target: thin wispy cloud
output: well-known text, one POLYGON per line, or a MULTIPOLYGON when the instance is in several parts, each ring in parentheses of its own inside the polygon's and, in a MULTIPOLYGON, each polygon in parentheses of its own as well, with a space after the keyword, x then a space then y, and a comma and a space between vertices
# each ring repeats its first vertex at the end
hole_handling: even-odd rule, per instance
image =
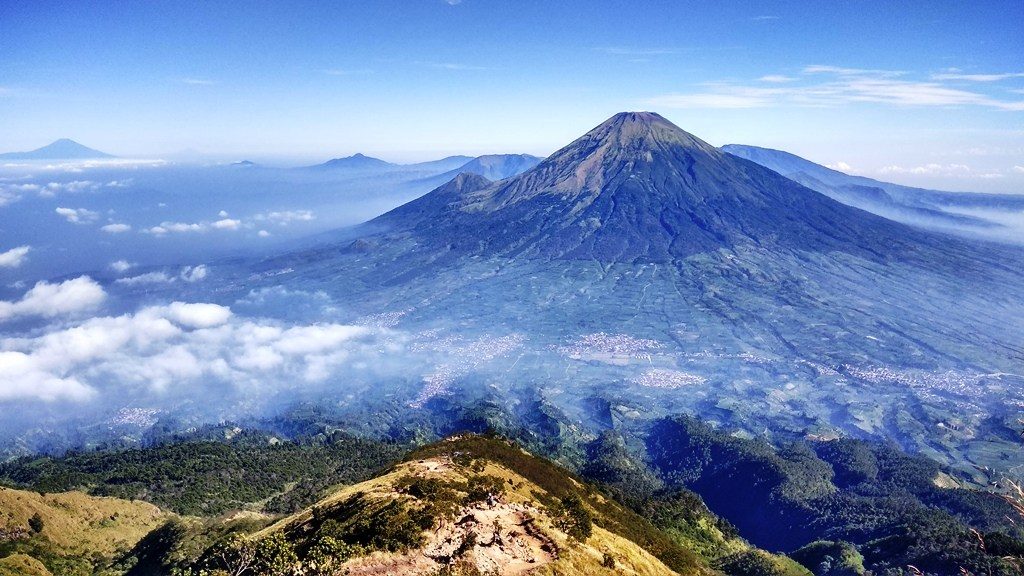
POLYGON ((645 57, 663 55, 669 55, 678 53, 678 50, 666 48, 645 48, 623 47, 616 47, 598 47, 594 50, 612 55, 636 57, 645 57))
POLYGON ((931 163, 925 165, 910 167, 905 167, 897 165, 892 165, 881 168, 878 173, 885 174, 902 174, 933 175, 940 174, 945 175, 966 174, 971 172, 971 168, 967 165, 961 164, 944 164, 931 163))
MULTIPOLYGON (((291 222, 309 222, 316 219, 316 215, 310 210, 297 210, 275 211, 264 213, 258 213, 246 219, 229 218, 226 211, 221 210, 218 214, 220 219, 212 221, 186 222, 164 221, 157 225, 142 229, 140 232, 160 237, 170 234, 197 233, 204 233, 212 231, 221 231, 232 232, 254 228, 258 222, 260 227, 266 223, 271 223, 286 227, 291 222)), ((264 237, 270 234, 259 234, 264 237)), ((104 230, 111 232, 115 230, 104 230)))
POLYGON ((777 83, 785 83, 792 82, 796 80, 796 78, 788 76, 782 75, 766 75, 759 78, 760 82, 777 83))
POLYGON ((420 62, 421 65, 433 68, 455 71, 479 71, 492 70, 488 67, 452 62, 420 62))
POLYGON ((343 69, 327 69, 323 70, 324 74, 332 76, 351 76, 371 74, 374 72, 372 70, 364 69, 357 69, 353 70, 343 69))
POLYGON ((150 272, 126 278, 122 278, 115 280, 116 284, 131 286, 135 286, 153 284, 162 284, 174 282, 177 279, 160 270, 159 272, 150 272))
POLYGON ((741 87, 737 86, 706 92, 679 94, 669 94, 652 97, 645 100, 643 104, 655 107, 676 108, 701 108, 734 109, 761 108, 771 106, 774 98, 780 91, 775 90, 741 87))
POLYGON ((1002 98, 934 81, 921 81, 909 79, 906 73, 900 71, 847 68, 834 66, 814 65, 805 68, 799 78, 784 82, 771 81, 789 77, 762 76, 759 84, 745 84, 733 82, 705 83, 698 91, 658 95, 644 100, 644 104, 672 108, 719 108, 723 109, 758 108, 785 106, 834 107, 860 103, 888 105, 904 107, 981 107, 1007 111, 1024 111, 1024 100, 1002 98), (786 85, 766 87, 763 82, 786 85))
POLYGON ((948 81, 952 81, 989 82, 996 82, 1009 79, 1018 78, 1024 78, 1024 72, 1002 73, 978 74, 970 74, 955 72, 936 74, 931 76, 931 80, 948 81))
POLYGON ((207 86, 216 84, 216 82, 212 80, 200 78, 182 78, 180 81, 185 84, 190 85, 203 86, 207 86))
POLYGON ((114 234, 122 233, 126 232, 131 231, 132 226, 124 223, 111 223, 101 227, 100 230, 107 233, 114 234))
POLYGON ((290 210, 286 211, 276 211, 257 214, 252 218, 257 221, 267 221, 285 225, 294 221, 307 222, 316 219, 315 214, 309 210, 290 210))
POLYGON ((758 15, 760 16, 753 17, 752 20, 757 21, 772 21, 777 20, 780 18, 774 15, 758 15))
MULTIPOLYGON (((186 266, 176 273, 172 271, 154 271, 115 280, 116 284, 133 287, 143 285, 171 284, 180 281, 194 283, 205 279, 209 272, 205 264, 195 266, 186 266)), ((134 266, 123 261, 112 263, 112 268, 119 272, 123 272, 134 266), (128 264, 122 267, 121 263, 128 264)))
POLYGON ((889 77, 906 75, 905 71, 877 69, 864 69, 825 65, 811 65, 805 67, 802 71, 806 74, 834 74, 842 76, 866 76, 864 75, 889 77))
POLYGON ((987 169, 975 169, 968 165, 957 163, 944 164, 936 163, 929 163, 924 165, 912 166, 891 165, 880 168, 877 172, 882 175, 907 175, 964 179, 997 180, 1007 177, 1002 171, 987 169))

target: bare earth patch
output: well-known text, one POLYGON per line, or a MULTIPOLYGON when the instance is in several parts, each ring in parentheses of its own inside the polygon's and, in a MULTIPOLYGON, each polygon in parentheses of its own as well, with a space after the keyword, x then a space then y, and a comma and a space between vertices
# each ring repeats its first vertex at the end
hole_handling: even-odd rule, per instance
POLYGON ((355 559, 345 566, 352 576, 372 576, 388 574, 432 574, 442 567, 459 561, 473 565, 482 573, 499 573, 503 575, 522 575, 557 559, 557 549, 553 540, 534 524, 535 509, 527 505, 494 501, 465 507, 456 514, 456 520, 443 522, 430 536, 423 548, 399 555, 376 555, 355 559))

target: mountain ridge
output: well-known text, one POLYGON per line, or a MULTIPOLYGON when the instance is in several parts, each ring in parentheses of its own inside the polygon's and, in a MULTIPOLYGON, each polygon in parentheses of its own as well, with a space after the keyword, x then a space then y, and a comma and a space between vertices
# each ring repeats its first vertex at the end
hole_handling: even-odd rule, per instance
POLYGON ((1001 222, 991 220, 972 212, 977 209, 1012 211, 1024 209, 1024 195, 940 191, 902 185, 844 173, 785 151, 746 145, 729 144, 720 148, 725 152, 757 163, 799 183, 845 204, 866 210, 886 218, 918 227, 977 238, 1001 241, 1013 240, 1014 231, 1001 222))
POLYGON ((434 178, 445 181, 465 172, 475 173, 493 181, 515 176, 535 166, 544 159, 527 154, 490 154, 473 158, 459 167, 434 178))
MULTIPOLYGON (((107 464, 82 461, 84 452, 59 459, 22 460, 5 466, 26 490, 0 490, 0 502, 9 502, 15 514, 0 522, 0 534, 15 534, 13 547, 0 539, 0 557, 13 550, 41 559, 57 574, 70 574, 51 553, 65 551, 130 576, 232 568, 234 561, 255 557, 315 574, 435 573, 446 564, 454 574, 491 573, 585 574, 622 573, 775 576, 835 576, 819 566, 827 559, 846 576, 913 564, 934 575, 987 566, 993 576, 1016 574, 1002 556, 1024 554, 1012 504, 992 492, 961 489, 930 459, 902 454, 890 446, 847 439, 817 440, 776 448, 684 415, 656 422, 638 446, 611 429, 587 444, 578 474, 561 461, 577 452, 556 435, 533 439, 548 447, 526 449, 527 430, 512 431, 518 441, 489 432, 457 432, 420 446, 405 444, 387 465, 361 478, 327 473, 320 483, 290 482, 275 461, 270 470, 235 458, 214 458, 189 438, 136 451, 106 452, 107 464), (196 485, 152 452, 187 449, 191 454, 178 466, 205 469, 235 495, 227 509, 206 507, 208 486, 196 485), (116 492, 128 481, 140 491, 122 500, 56 491, 80 486, 95 495, 116 492), (52 541, 27 533, 33 509, 40 509, 52 541), (168 480, 187 483, 191 495, 165 500, 168 480), (111 559, 110 536, 120 536, 130 552, 111 559), (144 527, 124 513, 130 506, 146 511, 144 527), (273 505, 267 493, 290 499, 285 509, 273 505), (164 502, 177 516, 136 501, 164 502), (78 537, 89 537, 89 548, 67 549, 78 537), (114 505, 117 518, 103 518, 114 505), (981 536, 992 549, 977 547, 981 536), (791 557, 765 552, 783 549, 791 557), (106 468, 107 477, 92 476, 106 468)), ((309 472, 321 468, 320 448, 340 436, 326 420, 311 428, 295 421, 301 440, 249 429, 215 443, 257 452, 272 463, 285 450, 304 449, 298 465, 309 472)), ((502 428, 505 416, 489 411, 450 425, 475 429, 502 428)), ((364 448, 392 443, 363 439, 344 465, 366 469, 364 448)))

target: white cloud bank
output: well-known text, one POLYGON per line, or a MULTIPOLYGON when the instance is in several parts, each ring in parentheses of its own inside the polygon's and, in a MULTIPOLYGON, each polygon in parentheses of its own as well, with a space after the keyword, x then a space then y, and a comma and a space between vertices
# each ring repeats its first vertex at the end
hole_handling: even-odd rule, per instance
POLYGON ((0 253, 0 268, 14 268, 19 267, 26 258, 31 249, 30 246, 20 246, 11 249, 4 252, 0 253))
POLYGON ((34 337, 0 339, 0 400, 82 401, 98 397, 117 397, 147 394, 204 394, 226 389, 247 392, 276 392, 283 388, 318 385, 340 369, 351 368, 354 362, 400 351, 387 343, 390 333, 384 329, 335 324, 286 326, 267 320, 236 317, 229 308, 215 304, 174 302, 168 305, 143 308, 134 314, 93 318, 69 328, 59 328, 34 337))
POLYGON ((935 163, 930 163, 921 166, 905 167, 894 165, 887 166, 880 169, 878 173, 885 174, 905 174, 928 175, 946 175, 963 174, 971 172, 971 168, 963 164, 948 164, 944 165, 935 163))
POLYGON ((30 183, 19 184, 11 183, 0 183, 0 206, 20 200, 25 194, 34 194, 40 197, 51 198, 61 194, 72 194, 98 191, 104 188, 121 188, 129 186, 134 182, 130 179, 101 182, 89 180, 77 180, 64 182, 30 183))
POLYGON ((253 219, 260 222, 265 221, 276 223, 280 225, 286 225, 291 222, 296 221, 303 222, 315 220, 315 214, 309 210, 289 210, 287 211, 275 211, 267 213, 261 213, 254 216, 253 219))
POLYGON ((1000 171, 982 170, 974 170, 968 165, 956 163, 947 164, 930 163, 922 165, 905 167, 898 165, 885 166, 879 169, 878 173, 883 175, 900 174, 906 174, 920 176, 928 176, 952 178, 974 178, 986 180, 1000 179, 1006 176, 1000 171))
POLYGON ((97 308, 105 299, 106 295, 102 287, 87 275, 57 284, 53 284, 43 281, 39 282, 18 301, 0 301, 0 322, 24 316, 33 316, 49 318, 74 314, 97 308))
MULTIPOLYGON (((169 234, 202 233, 213 231, 237 231, 261 226, 266 223, 270 223, 285 226, 293 222, 310 222, 317 218, 311 210, 297 210, 275 211, 256 214, 247 219, 230 218, 224 209, 217 213, 220 219, 213 221, 185 222, 164 221, 157 225, 142 230, 142 232, 158 236, 164 236, 169 234)), ((262 237, 268 236, 261 229, 258 235, 262 237)))

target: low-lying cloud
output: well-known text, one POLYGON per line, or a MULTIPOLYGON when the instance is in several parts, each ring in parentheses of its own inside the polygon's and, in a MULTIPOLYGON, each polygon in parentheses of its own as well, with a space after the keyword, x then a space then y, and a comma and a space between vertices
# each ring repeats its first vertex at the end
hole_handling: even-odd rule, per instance
POLYGON ((74 194, 90 192, 96 192, 104 188, 123 188, 131 185, 134 180, 128 179, 103 182, 88 180, 78 180, 63 182, 33 183, 0 183, 0 207, 15 202, 28 195, 33 195, 45 198, 52 198, 65 194, 74 194))
POLYGON ((223 219, 216 221, 211 224, 211 227, 215 229, 226 230, 236 230, 240 228, 242 224, 241 220, 228 218, 223 218, 223 219))
POLYGON ((59 207, 54 210, 57 214, 65 218, 68 222, 78 224, 85 224, 95 222, 99 217, 99 213, 83 208, 77 208, 59 207))
POLYGON ((964 164, 954 163, 947 164, 929 163, 924 165, 914 166, 889 165, 879 169, 878 173, 883 175, 900 174, 923 176, 937 176, 963 178, 996 179, 1006 177, 1001 171, 986 170, 980 171, 964 164))
POLYGON ((39 282, 20 299, 16 301, 0 301, 0 322, 27 316, 50 318, 75 314, 97 308, 106 299, 106 293, 99 284, 87 276, 81 277, 54 284, 43 281, 39 282))
POLYGON ((110 269, 118 273, 123 273, 132 268, 135 265, 125 260, 118 260, 113 262, 109 265, 110 269))
POLYGON ((277 392, 281 388, 313 386, 330 377, 335 371, 372 358, 398 351, 397 336, 385 329, 337 324, 323 324, 288 326, 269 320, 238 317, 227 307, 215 304, 174 302, 167 305, 146 307, 132 314, 92 318, 74 326, 54 329, 34 337, 0 339, 0 401, 24 400, 81 402, 99 397, 182 394, 194 389, 206 394, 220 390, 277 392))
MULTIPOLYGON (((208 276, 209 270, 206 265, 184 266, 177 274, 161 270, 148 272, 134 276, 116 279, 114 283, 131 287, 144 285, 169 284, 181 281, 192 283, 203 280, 208 276)), ((121 273, 127 270, 132 266, 125 261, 123 266, 119 261, 110 266, 121 273)))
POLYGON ((261 227, 266 224, 275 224, 279 226, 286 226, 293 222, 310 222, 317 218, 311 210, 293 210, 259 213, 244 219, 228 217, 228 213, 222 209, 218 214, 218 220, 211 221, 185 222, 164 221, 158 225, 143 229, 142 232, 158 236, 172 234, 203 233, 213 231, 236 231, 256 228, 260 228, 257 234, 262 238, 270 235, 261 227))
POLYGON ((131 225, 123 223, 111 223, 101 227, 100 230, 107 233, 116 234, 131 231, 132 228, 131 225))
POLYGON ((315 216, 313 212, 309 210, 290 210, 286 211, 274 211, 266 213, 259 213, 252 218, 257 222, 266 221, 282 225, 286 225, 291 222, 298 221, 302 222, 315 220, 315 216))
POLYGON ((160 236, 170 233, 178 233, 201 232, 207 230, 207 225, 202 223, 187 223, 166 221, 157 226, 154 226, 145 230, 148 233, 160 236))
POLYGON ((25 261, 27 256, 31 249, 30 246, 19 246, 0 253, 0 268, 17 268, 25 261))

